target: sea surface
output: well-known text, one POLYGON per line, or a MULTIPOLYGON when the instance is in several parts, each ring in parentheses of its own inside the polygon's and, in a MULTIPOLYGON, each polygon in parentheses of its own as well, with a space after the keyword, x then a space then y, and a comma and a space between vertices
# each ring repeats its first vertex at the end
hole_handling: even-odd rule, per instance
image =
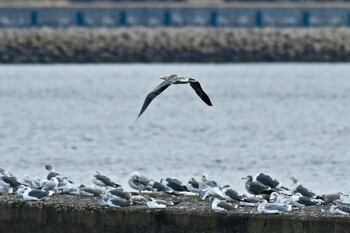
POLYGON ((203 172, 221 185, 228 184, 239 192, 245 192, 242 177, 263 172, 276 178, 286 186, 291 186, 291 175, 297 175, 301 183, 318 194, 342 191, 350 194, 349 170, 350 166, 350 64, 330 64, 324 63, 302 64, 260 64, 142 64, 78 65, 0 65, 0 166, 12 172, 20 179, 25 175, 42 177, 46 175, 45 164, 52 164, 57 172, 68 177, 77 183, 91 184, 91 176, 97 171, 108 176, 128 189, 127 181, 130 173, 136 170, 142 174, 157 180, 164 177, 177 178, 186 183, 191 177, 199 178, 203 172), (147 93, 161 82, 159 78, 174 73, 198 79, 215 106, 209 107, 196 95, 189 85, 172 85, 153 101, 143 115, 137 121, 137 116, 147 93))

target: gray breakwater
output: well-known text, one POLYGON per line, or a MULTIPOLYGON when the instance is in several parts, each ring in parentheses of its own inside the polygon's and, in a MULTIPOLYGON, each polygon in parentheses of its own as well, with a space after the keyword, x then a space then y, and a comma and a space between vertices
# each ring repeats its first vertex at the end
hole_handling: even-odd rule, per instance
POLYGON ((165 209, 150 209, 144 206, 135 206, 124 208, 103 207, 98 205, 96 199, 92 197, 87 197, 63 195, 55 195, 46 201, 34 202, 27 202, 18 197, 0 197, 0 232, 12 233, 31 232, 59 233, 82 232, 155 232, 159 233, 182 232, 211 232, 270 233, 298 233, 302 232, 309 233, 343 233, 350 232, 350 222, 348 216, 337 216, 329 213, 329 205, 308 207, 301 210, 296 210, 285 214, 273 215, 259 214, 256 207, 242 207, 227 213, 217 213, 212 211, 208 201, 199 201, 191 197, 178 197, 179 204, 165 209))
POLYGON ((95 29, 79 28, 52 29, 48 28, 35 28, 31 29, 0 29, 0 63, 88 63, 117 62, 121 63, 134 62, 271 62, 295 62, 325 62, 348 61, 350 57, 350 28, 298 28, 288 29, 266 28, 247 29, 217 28, 123 28, 116 29, 104 28, 95 29))

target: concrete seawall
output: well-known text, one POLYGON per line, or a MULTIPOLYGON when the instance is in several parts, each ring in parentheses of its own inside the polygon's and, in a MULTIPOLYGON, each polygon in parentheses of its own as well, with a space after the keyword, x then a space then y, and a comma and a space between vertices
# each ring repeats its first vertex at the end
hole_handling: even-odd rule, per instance
POLYGON ((329 214, 329 206, 310 207, 300 210, 296 210, 290 213, 278 215, 265 215, 257 213, 256 207, 241 207, 228 213, 216 213, 211 211, 209 202, 194 200, 194 197, 179 197, 180 204, 164 209, 149 209, 144 206, 134 206, 126 208, 115 208, 99 206, 94 198, 62 195, 55 195, 47 201, 35 202, 27 202, 15 197, 0 197, 0 232, 12 233, 29 232, 54 232, 58 233, 83 232, 165 232, 213 232, 268 233, 280 232, 287 233, 315 232, 320 233, 343 233, 350 232, 350 218, 346 216, 337 216, 329 214))
POLYGON ((152 29, 140 28, 122 28, 116 29, 102 28, 98 29, 76 28, 57 29, 43 28, 33 29, 0 29, 0 63, 91 63, 116 62, 256 62, 337 62, 350 60, 350 28, 305 28, 285 29, 263 28, 258 29, 200 28, 156 28, 152 29))

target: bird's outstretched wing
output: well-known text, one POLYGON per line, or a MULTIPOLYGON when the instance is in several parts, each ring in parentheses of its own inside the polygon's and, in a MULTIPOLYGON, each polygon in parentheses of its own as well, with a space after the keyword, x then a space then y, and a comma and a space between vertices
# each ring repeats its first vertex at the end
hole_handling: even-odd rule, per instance
POLYGON ((153 100, 153 99, 161 93, 172 84, 174 83, 167 80, 166 80, 160 84, 153 90, 147 95, 144 101, 143 105, 139 114, 137 118, 139 118, 141 116, 148 106, 153 100))
POLYGON ((191 80, 189 83, 191 87, 195 90, 196 93, 207 105, 212 106, 213 106, 208 96, 203 90, 201 87, 200 83, 199 82, 195 80, 191 80))

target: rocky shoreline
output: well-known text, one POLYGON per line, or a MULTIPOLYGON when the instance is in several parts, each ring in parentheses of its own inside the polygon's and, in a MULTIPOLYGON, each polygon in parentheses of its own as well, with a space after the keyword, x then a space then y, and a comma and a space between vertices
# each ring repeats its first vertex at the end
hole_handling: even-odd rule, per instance
POLYGON ((344 62, 350 60, 350 29, 346 28, 292 28, 288 29, 266 28, 247 29, 217 28, 119 28, 115 29, 105 28, 92 29, 84 28, 64 28, 60 29, 42 28, 34 28, 30 29, 0 29, 0 63, 112 63, 149 62, 288 62, 344 62))

